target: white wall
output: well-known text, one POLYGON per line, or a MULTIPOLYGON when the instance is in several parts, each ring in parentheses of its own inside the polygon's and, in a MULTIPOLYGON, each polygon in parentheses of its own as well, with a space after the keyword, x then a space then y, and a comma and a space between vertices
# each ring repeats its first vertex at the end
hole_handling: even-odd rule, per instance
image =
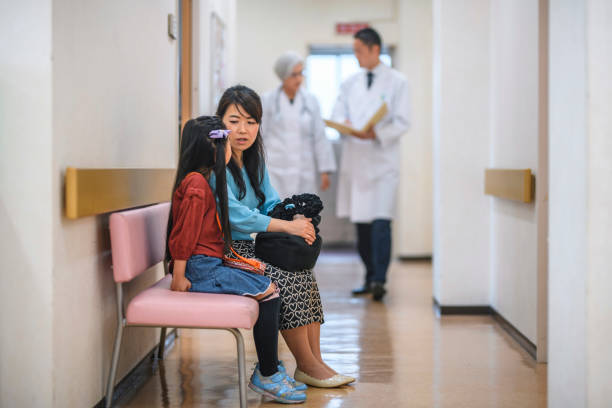
POLYGON ((612 370, 612 353, 609 348, 612 337, 612 277, 610 263, 610 255, 612 251, 612 137, 612 81, 610 77, 612 70, 612 3, 606 0, 588 0, 587 5, 587 28, 586 32, 588 52, 587 68, 588 82, 588 114, 587 118, 589 139, 588 155, 589 159, 588 201, 589 217, 588 227, 589 233, 589 248, 588 252, 589 270, 587 281, 587 380, 587 399, 589 407, 612 407, 612 382, 609 377, 612 370))
POLYGON ((394 228, 395 250, 399 256, 424 256, 432 254, 433 246, 432 226, 433 220, 432 164, 432 91, 433 35, 433 13, 431 0, 404 0, 399 2, 399 31, 396 58, 397 68, 405 74, 410 84, 412 109, 411 128, 402 141, 402 154, 398 203, 398 215, 394 228))
POLYGON ((587 248, 588 190, 587 177, 588 173, 587 153, 586 104, 587 81, 586 72, 585 3, 571 0, 551 0, 550 5, 550 100, 549 114, 550 138, 549 276, 549 368, 548 373, 549 407, 586 407, 586 401, 586 275, 588 269, 587 248))
POLYGON ((433 8, 434 22, 433 126, 434 250, 433 266, 434 298, 442 305, 490 305, 489 284, 490 280, 489 265, 490 248, 489 237, 489 220, 490 204, 488 199, 483 193, 483 174, 489 160, 489 115, 490 111, 489 80, 489 32, 490 8, 488 0, 461 2, 453 0, 435 0, 433 8))
POLYGON ((0 407, 48 407, 53 395, 52 326, 53 307, 52 302, 52 232, 51 213, 52 209, 51 192, 52 93, 51 1, 20 1, 16 2, 3 2, 0 17, 0 230, 2 234, 0 249, 2 264, 2 283, 0 287, 0 324, 2 331, 0 339, 0 407))
MULTIPOLYGON (((53 5, 53 148, 49 155, 53 157, 52 178, 53 230, 53 325, 54 407, 92 407, 103 397, 115 332, 116 318, 116 298, 110 265, 108 215, 69 220, 63 216, 63 177, 66 166, 102 168, 175 168, 178 136, 178 42, 169 38, 167 31, 167 14, 178 15, 177 2, 164 0, 136 0, 125 2, 54 0, 53 5)), ((121 379, 158 341, 158 329, 126 329, 117 379, 121 379)), ((156 272, 144 276, 126 286, 128 296, 158 278, 162 273, 158 267, 156 272)))
POLYGON ((610 119, 612 87, 609 76, 612 66, 612 51, 609 39, 612 34, 612 5, 604 0, 550 0, 550 205, 549 338, 548 399, 550 407, 607 407, 612 405, 612 386, 609 380, 612 361, 609 345, 612 334, 612 302, 610 298, 612 280, 610 276, 609 255, 612 250, 612 220, 609 215, 612 202, 612 190, 609 183, 612 178, 612 145, 610 138, 612 123, 610 119))
POLYGON ((332 1, 316 0, 295 0, 288 2, 284 0, 265 0, 261 1, 237 0, 236 80, 241 83, 261 93, 278 86, 279 82, 273 71, 273 65, 279 55, 288 50, 294 50, 306 56, 310 45, 334 45, 343 44, 352 46, 352 35, 336 35, 335 24, 341 22, 368 22, 379 31, 385 43, 394 45, 398 44, 398 26, 396 1, 384 0, 374 2, 366 0, 336 0, 332 1))
MULTIPOLYGON (((539 2, 500 0, 462 1, 439 0, 434 3, 434 298, 444 306, 467 306, 490 305, 537 346, 545 337, 538 338, 538 264, 538 214, 535 203, 527 204, 485 196, 483 189, 485 168, 533 169, 537 181, 540 156, 538 150, 540 134, 539 109, 539 43, 540 37, 539 2)), ((536 189, 539 198, 547 194, 543 184, 536 189)))
POLYGON ((234 85, 236 67, 235 56, 236 28, 236 0, 199 0, 193 2, 193 79, 192 83, 193 87, 192 94, 193 99, 192 108, 193 116, 214 114, 216 110, 216 105, 211 104, 211 82, 210 78, 212 57, 211 40, 211 20, 213 13, 219 17, 225 26, 225 37, 226 87, 234 85))
MULTIPOLYGON (((380 33, 385 44, 395 46, 394 66, 405 74, 411 86, 412 108, 411 129, 404 137, 402 148, 401 182, 398 201, 398 214, 393 227, 394 252, 401 256, 413 256, 430 255, 432 250, 431 219, 431 21, 431 2, 426 0, 387 0, 374 2, 366 0, 346 0, 324 1, 297 0, 289 2, 281 0, 252 1, 237 0, 236 81, 251 87, 260 93, 276 87, 279 83, 272 68, 277 57, 286 50, 295 50, 307 56, 310 45, 352 45, 352 35, 336 35, 335 24, 341 22, 367 22, 380 33)), ((347 225, 348 221, 336 219, 324 214, 326 223, 333 223, 331 230, 322 227, 324 239, 335 241, 350 241, 355 238, 352 226, 347 225)), ((330 200, 325 206, 332 214, 335 209, 335 200, 330 200)), ((325 198, 331 195, 321 194, 325 198)))
MULTIPOLYGON (((538 178, 538 2, 530 0, 492 0, 491 5, 491 99, 490 130, 491 146, 489 167, 514 169, 531 168, 538 178)), ((491 305, 523 334, 535 344, 537 340, 537 215, 535 203, 528 204, 491 197, 490 235, 491 254, 491 305)), ((540 194, 539 184, 535 194, 540 194)))

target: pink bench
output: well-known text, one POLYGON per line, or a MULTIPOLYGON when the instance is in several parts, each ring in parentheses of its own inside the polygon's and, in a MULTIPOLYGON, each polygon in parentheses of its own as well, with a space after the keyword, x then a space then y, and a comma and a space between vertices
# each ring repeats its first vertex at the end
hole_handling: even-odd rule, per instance
POLYGON ((131 280, 151 267, 163 261, 165 252, 166 230, 170 204, 164 203, 142 208, 114 213, 110 216, 110 230, 114 279, 116 283, 117 303, 117 330, 107 385, 106 400, 106 407, 111 407, 116 371, 124 327, 133 326, 162 327, 158 352, 159 358, 163 358, 163 350, 166 334, 166 328, 224 329, 229 331, 235 336, 237 344, 240 402, 241 408, 246 408, 246 378, 244 340, 238 328, 252 329, 258 317, 258 303, 253 299, 241 296, 184 292, 174 292, 170 290, 171 275, 167 275, 150 287, 134 297, 124 310, 123 291, 122 284, 131 280))

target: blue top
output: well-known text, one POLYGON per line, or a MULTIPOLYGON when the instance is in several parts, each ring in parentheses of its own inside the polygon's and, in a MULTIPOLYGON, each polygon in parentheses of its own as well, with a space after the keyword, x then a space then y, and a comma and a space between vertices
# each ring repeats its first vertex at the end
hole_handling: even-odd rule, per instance
MULTIPOLYGON (((231 227, 232 240, 252 240, 250 234, 266 231, 271 219, 267 214, 281 201, 276 191, 271 185, 267 169, 264 169, 264 176, 261 187, 262 190, 265 195, 265 202, 259 206, 259 201, 251 184, 245 168, 241 169, 243 179, 246 187, 246 195, 240 200, 238 199, 239 188, 228 168, 226 170, 229 216, 231 227)), ((214 173, 210 175, 209 182, 214 192, 215 180, 214 173)))

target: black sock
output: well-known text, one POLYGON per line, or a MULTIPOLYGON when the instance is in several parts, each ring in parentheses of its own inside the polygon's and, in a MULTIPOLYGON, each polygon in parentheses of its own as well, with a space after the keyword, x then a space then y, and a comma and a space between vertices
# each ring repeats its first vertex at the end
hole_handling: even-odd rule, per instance
POLYGON ((279 324, 280 298, 276 297, 259 303, 259 314, 258 319, 253 329, 253 333, 256 350, 259 362, 260 371, 263 376, 270 376, 278 371, 278 338, 279 324))

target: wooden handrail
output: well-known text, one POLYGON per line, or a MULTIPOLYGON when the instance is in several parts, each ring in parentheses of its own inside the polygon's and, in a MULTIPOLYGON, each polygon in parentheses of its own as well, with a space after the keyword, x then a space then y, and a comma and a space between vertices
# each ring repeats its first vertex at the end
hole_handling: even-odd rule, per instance
POLYGON ((65 213, 67 218, 74 219, 130 208, 162 202, 170 201, 175 173, 175 169, 84 169, 68 167, 65 174, 65 213))
POLYGON ((528 203, 533 201, 535 193, 535 178, 532 174, 530 169, 485 169, 485 194, 501 198, 524 202, 528 203))

